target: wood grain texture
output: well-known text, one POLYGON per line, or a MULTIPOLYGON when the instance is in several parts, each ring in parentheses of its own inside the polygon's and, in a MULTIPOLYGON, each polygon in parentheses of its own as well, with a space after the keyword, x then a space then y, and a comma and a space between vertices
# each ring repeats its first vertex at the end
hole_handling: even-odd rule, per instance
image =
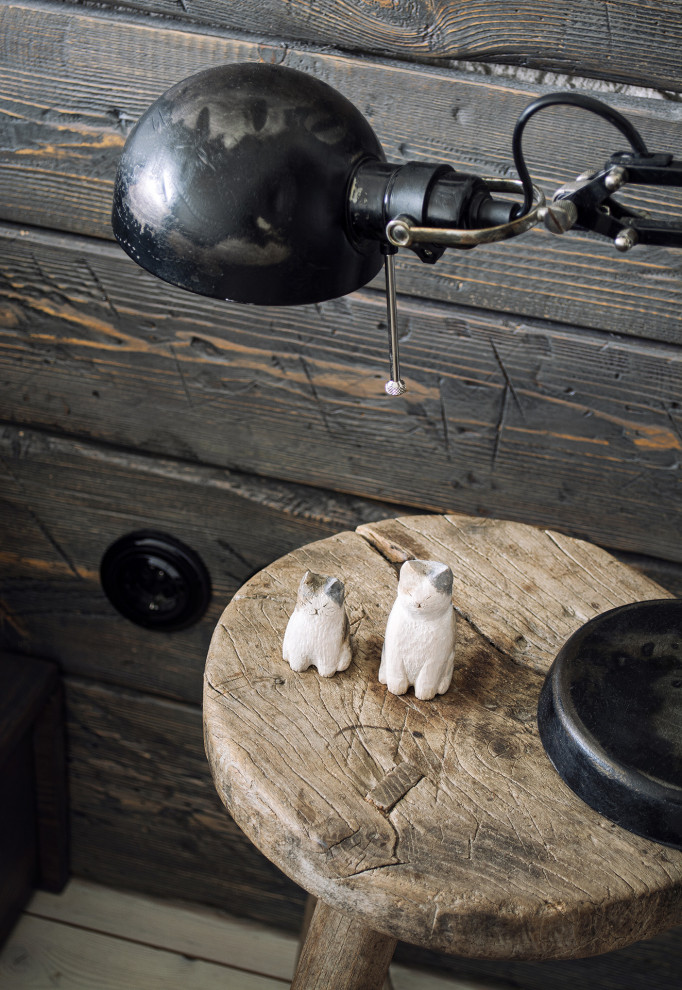
POLYGON ((618 563, 609 553, 593 545, 553 532, 506 521, 435 515, 415 516, 359 526, 357 530, 382 556, 398 565, 409 559, 440 560, 453 570, 453 599, 456 609, 493 648, 520 665, 545 675, 558 648, 579 626, 605 611, 638 600, 669 596, 656 583, 643 581, 640 574, 618 563))
POLYGON ((282 990, 284 985, 281 981, 252 973, 242 972, 146 945, 129 942, 122 944, 118 939, 25 915, 20 921, 0 959, 0 984, 14 990, 50 990, 56 985, 65 990, 76 990, 85 986, 119 990, 129 990, 134 986, 155 990, 224 990, 228 979, 230 990, 282 990))
MULTIPOLYGON (((26 910, 31 916, 139 942, 210 962, 242 969, 257 969, 260 974, 290 981, 294 969, 297 941, 295 935, 184 902, 161 900, 72 879, 61 896, 36 892, 26 910)), ((398 946, 397 955, 409 963, 393 963, 390 968, 391 990, 483 990, 521 986, 530 990, 567 990, 581 984, 593 990, 678 990, 682 929, 676 929, 651 940, 599 957, 559 962, 526 963, 520 962, 482 962, 426 953, 404 944, 398 946)))
POLYGON ((357 917, 334 910, 318 899, 291 987, 294 990, 326 990, 332 986, 337 990, 379 990, 383 987, 396 944, 395 939, 370 930, 357 917))
MULTIPOLYGON (((550 987, 560 990, 573 990, 577 986, 588 987, 592 990, 678 990, 682 948, 682 928, 676 928, 652 939, 647 939, 620 950, 593 957, 558 961, 547 960, 538 962, 481 960, 462 959, 399 945, 395 959, 402 959, 406 950, 415 955, 408 961, 410 965, 435 965, 443 977, 462 980, 467 990, 519 990, 546 990, 550 987)), ((415 990, 420 986, 415 979, 415 990)))
MULTIPOLYGON (((258 34, 406 58, 469 59, 538 67, 629 82, 644 82, 677 91, 680 77, 680 4, 677 0, 591 3, 584 0, 568 5, 557 2, 523 2, 512 7, 499 0, 485 0, 464 4, 451 0, 409 2, 405 0, 357 4, 335 0, 257 0, 181 0, 126 0, 125 6, 214 26, 258 34)), ((120 0, 104 0, 109 6, 121 8, 120 0)))
POLYGON ((200 708, 102 686, 90 681, 71 678, 66 680, 70 771, 70 796, 73 875, 110 886, 138 891, 154 896, 192 900, 293 932, 299 929, 305 895, 256 850, 223 810, 214 790, 203 749, 200 708))
MULTIPOLYGON (((544 670, 569 631, 603 606, 603 595, 615 603, 663 596, 660 588, 589 547, 556 536, 512 529, 502 542, 505 567, 516 572, 520 597, 506 638, 497 649, 490 631, 497 618, 480 598, 477 572, 458 591, 459 624, 456 669, 452 690, 432 703, 391 696, 376 680, 383 628, 395 593, 396 577, 392 564, 359 534, 342 534, 292 553, 250 580, 235 597, 216 628, 206 667, 204 717, 208 755, 220 796, 252 841, 303 887, 339 910, 353 911, 376 931, 453 954, 490 958, 567 958, 607 952, 682 921, 682 854, 627 833, 589 809, 565 787, 543 753, 534 714, 542 681, 540 649, 529 664, 527 630, 554 632, 554 643, 546 642, 544 670), (312 674, 293 675, 279 658, 282 635, 294 601, 297 582, 306 567, 338 575, 344 582, 357 653, 348 672, 325 681, 312 674), (404 760, 425 774, 385 816, 366 799, 367 792, 404 760), (555 565, 534 567, 539 538, 555 565), (552 590, 552 579, 561 582, 561 595, 552 590)), ((481 558, 496 559, 504 529, 453 516, 427 522, 442 559, 457 561, 462 540, 476 542, 481 558)), ((420 520, 406 521, 400 549, 407 553, 425 539, 420 520)))
MULTIPOLYGON (((73 878, 59 897, 41 892, 35 894, 27 908, 29 915, 76 928, 84 928, 119 939, 133 941, 235 969, 250 970, 257 969, 259 974, 289 982, 295 968, 296 938, 280 930, 258 925, 228 914, 186 903, 159 899, 108 888, 73 878)), ((223 985, 227 988, 229 974, 225 974, 223 985)))
POLYGON ((212 629, 230 597, 252 573, 286 551, 362 521, 393 514, 393 507, 222 470, 151 458, 13 427, 0 428, 0 512, 4 523, 0 556, 0 641, 9 649, 58 661, 65 671, 188 701, 200 701, 203 665, 212 629), (213 588, 212 602, 203 620, 186 630, 170 633, 143 629, 120 616, 106 598, 99 582, 100 561, 109 544, 127 533, 148 527, 177 537, 197 551, 210 571, 213 588))
MULTIPOLYGON (((1 219, 111 239, 111 196, 116 165, 127 133, 136 119, 170 84, 211 65, 243 61, 274 61, 309 72, 340 90, 368 117, 391 161, 433 160, 479 174, 508 175, 512 171, 511 136, 514 120, 525 106, 548 87, 540 83, 473 71, 381 62, 334 52, 316 53, 278 43, 265 43, 186 28, 176 23, 103 14, 77 7, 16 3, 0 7, 0 35, 10 39, 0 63, 0 213, 1 219)), ((623 257, 607 241, 570 234, 560 239, 537 229, 511 242, 469 251, 451 251, 435 266, 423 265, 407 251, 399 253, 398 282, 401 291, 423 297, 668 340, 680 340, 680 271, 676 251, 641 247, 623 257)), ((600 119, 570 108, 541 114, 527 128, 524 145, 532 175, 549 193, 588 167, 598 167, 623 139, 600 119)), ((636 123, 653 150, 674 152, 682 146, 682 124, 675 103, 651 93, 638 96, 616 90, 603 96, 636 123)), ((641 189, 627 199, 634 205, 682 218, 680 191, 641 189)), ((555 88, 566 88, 566 80, 559 80, 555 88)))
MULTIPOLYGON (((134 449, 432 510, 456 510, 554 526, 609 546, 673 560, 682 560, 680 501, 682 354, 677 348, 525 319, 504 319, 463 308, 400 300, 399 319, 407 394, 396 401, 383 392, 387 364, 384 297, 369 291, 316 307, 278 308, 240 307, 195 296, 155 280, 115 249, 79 239, 9 235, 0 244, 0 418, 134 449)), ((330 521, 344 529, 343 513, 330 509, 330 521)))
POLYGON ((613 552, 615 556, 624 563, 645 574, 676 597, 682 598, 682 569, 677 564, 636 554, 613 552))
MULTIPOLYGON (((69 685, 71 763, 74 841, 74 870, 95 880, 166 897, 198 901, 296 933, 299 927, 303 895, 295 888, 283 891, 281 875, 255 853, 219 805, 201 746, 201 713, 190 706, 156 702, 138 693, 108 690, 73 678, 69 685), (157 760, 160 776, 151 767, 157 760)), ((397 960, 404 965, 434 967, 467 981, 492 981, 499 986, 527 986, 533 990, 572 990, 578 982, 597 990, 677 990, 682 944, 681 929, 602 957, 576 961, 533 963, 481 963, 429 953, 404 944, 398 947, 397 960)), ((122 938, 132 925, 145 942, 195 955, 202 933, 184 919, 181 936, 168 943, 174 933, 163 907, 134 911, 126 895, 121 893, 104 920, 108 930, 122 938)), ((215 932, 212 955, 200 951, 200 957, 218 963, 230 961, 222 953, 228 952, 235 965, 247 965, 244 953, 257 952, 261 971, 285 978, 269 949, 235 932, 235 946, 206 922, 202 932, 215 932)), ((46 917, 58 916, 49 905, 56 902, 65 923, 94 925, 98 905, 38 894, 36 914, 46 917)), ((401 972, 397 987, 430 986, 423 975, 401 972)), ((293 967, 295 940, 289 950, 279 947, 279 961, 293 967)))

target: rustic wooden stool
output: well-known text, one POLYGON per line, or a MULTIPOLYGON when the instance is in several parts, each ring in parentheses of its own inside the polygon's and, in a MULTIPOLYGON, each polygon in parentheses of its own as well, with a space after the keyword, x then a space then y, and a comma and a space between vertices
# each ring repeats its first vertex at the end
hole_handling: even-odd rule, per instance
POLYGON ((627 832, 590 809, 564 785, 545 755, 536 726, 536 704, 545 675, 559 647, 586 620, 613 607, 638 600, 671 597, 657 585, 590 544, 524 525, 452 515, 406 517, 361 527, 292 552, 252 578, 232 600, 216 629, 206 665, 204 715, 207 751, 218 792, 237 823, 270 860, 319 899, 292 987, 364 990, 382 985, 397 939, 469 958, 543 959, 588 956, 619 948, 682 922, 682 853, 627 832), (447 694, 430 702, 390 695, 377 679, 384 626, 396 592, 398 563, 413 557, 445 561, 454 572, 454 600, 458 616, 458 649, 453 685, 447 694), (354 660, 347 671, 323 680, 314 669, 295 675, 281 658, 281 644, 301 576, 307 568, 342 578, 354 637, 354 660))

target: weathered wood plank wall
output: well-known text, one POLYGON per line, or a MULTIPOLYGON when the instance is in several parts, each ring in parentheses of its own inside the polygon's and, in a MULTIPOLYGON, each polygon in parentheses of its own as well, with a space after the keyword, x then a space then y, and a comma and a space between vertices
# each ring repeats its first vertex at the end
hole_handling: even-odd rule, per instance
MULTIPOLYGON (((2 219, 111 239, 110 207, 114 170, 128 130, 148 105, 169 85, 191 73, 222 62, 274 60, 317 75, 352 99, 373 125, 391 161, 422 159, 445 162, 483 174, 506 175, 511 168, 510 134, 517 115, 538 94, 566 84, 487 73, 475 66, 450 68, 406 64, 212 34, 154 20, 116 18, 15 4, 0 10, 0 33, 13 42, 0 64, 0 109, 3 115, 3 138, 0 149, 2 219), (50 106, 45 103, 46 78, 49 82, 50 106)), ((623 258, 606 242, 581 238, 561 239, 537 230, 514 243, 449 253, 433 268, 400 254, 399 287, 412 295, 665 340, 675 340, 680 288, 677 253, 644 248, 623 258)), ((623 139, 600 119, 570 109, 547 112, 529 124, 524 142, 533 176, 549 192, 620 147, 623 139)), ((671 151, 682 146, 682 115, 677 102, 654 91, 620 86, 608 92, 609 103, 631 116, 652 148, 671 151)), ((640 191, 632 203, 682 216, 682 197, 671 189, 640 191)))
POLYGON ((400 311, 403 364, 411 387, 403 400, 391 404, 381 389, 386 365, 383 296, 367 292, 316 307, 247 310, 197 297, 165 285, 136 267, 117 249, 51 236, 0 234, 0 289, 12 318, 0 343, 7 418, 122 446, 434 509, 450 507, 560 526, 614 547, 681 560, 677 462, 680 453, 679 386, 682 379, 682 354, 673 345, 634 340, 523 317, 504 317, 467 308, 404 299, 400 311), (306 444, 306 458, 291 456, 302 431, 306 444), (430 471, 420 470, 426 456, 430 471))
MULTIPOLYGON (((487 175, 512 172, 510 137, 516 115, 537 95, 560 88, 595 93, 634 119, 652 149, 682 154, 682 0, 551 2, 337 2, 333 0, 141 0, 97 3, 0 2, 0 393, 1 643, 13 651, 56 659, 68 677, 74 870, 95 879, 205 901, 290 927, 297 925, 303 895, 250 848, 217 803, 203 762, 198 697, 207 639, 226 600, 252 572, 298 545, 391 513, 453 509, 553 526, 623 553, 672 590, 682 590, 680 467, 682 444, 682 253, 642 247, 623 257, 597 239, 532 232, 512 243, 448 254, 433 268, 401 255, 398 266, 402 352, 410 391, 397 401, 383 395, 386 361, 384 300, 378 285, 322 306, 291 309, 242 308, 182 293, 139 270, 113 242, 109 221, 114 172, 126 135, 139 115, 167 86, 200 69, 227 61, 275 61, 313 73, 342 91, 367 115, 392 161, 435 160, 487 175), (98 569, 103 550, 117 537, 143 526, 170 531, 200 552, 211 572, 215 598, 201 624, 173 635, 147 632, 117 616, 99 588, 98 569)), ((619 148, 622 139, 598 119, 554 109, 529 124, 527 146, 532 175, 548 192, 619 148)), ((672 937, 646 952, 648 986, 665 986, 677 943, 672 937)), ((632 204, 682 218, 682 192, 634 190, 632 204)), ((580 973, 595 988, 615 985, 637 954, 580 973)), ((496 978, 545 986, 548 970, 495 971, 496 978)), ((557 987, 571 983, 576 972, 564 963, 550 974, 557 987)))

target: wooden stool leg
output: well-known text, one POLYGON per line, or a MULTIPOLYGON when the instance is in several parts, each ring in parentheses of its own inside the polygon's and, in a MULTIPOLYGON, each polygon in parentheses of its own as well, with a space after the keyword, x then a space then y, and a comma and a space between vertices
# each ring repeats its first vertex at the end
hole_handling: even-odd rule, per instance
POLYGON ((383 986, 396 945, 396 939, 373 931, 351 916, 342 914, 318 900, 290 990, 373 990, 379 990, 383 986))
POLYGON ((306 900, 303 918, 299 938, 298 952, 296 958, 296 965, 298 965, 312 920, 315 908, 317 904, 317 898, 308 893, 306 900))

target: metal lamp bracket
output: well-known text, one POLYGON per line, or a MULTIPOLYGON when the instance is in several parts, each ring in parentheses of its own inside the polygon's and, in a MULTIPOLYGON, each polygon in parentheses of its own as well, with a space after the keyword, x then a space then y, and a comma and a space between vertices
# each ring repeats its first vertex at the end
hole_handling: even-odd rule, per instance
MULTIPOLYGON (((390 220, 386 226, 385 270, 389 345, 390 378, 385 385, 385 391, 392 396, 402 395, 406 390, 406 386, 400 375, 399 345, 397 319, 396 284, 394 264, 394 256, 398 248, 422 244, 462 247, 473 247, 480 244, 498 242, 524 233, 537 224, 546 208, 545 194, 537 187, 533 186, 533 202, 530 210, 521 216, 501 225, 477 229, 460 229, 419 226, 409 217, 403 216, 390 220)), ((522 182, 513 179, 485 178, 485 182, 491 192, 523 192, 522 182)))
MULTIPOLYGON (((416 225, 409 217, 403 216, 390 220, 386 227, 386 236, 390 244, 396 247, 407 247, 424 242, 442 245, 446 247, 473 247, 481 244, 498 242, 526 232, 540 221, 539 211, 544 207, 546 202, 544 193, 537 187, 533 186, 533 203, 531 209, 522 216, 500 225, 477 229, 461 229, 428 227, 416 225)), ((509 179, 487 178, 483 180, 491 192, 517 192, 524 191, 520 180, 509 179)))

